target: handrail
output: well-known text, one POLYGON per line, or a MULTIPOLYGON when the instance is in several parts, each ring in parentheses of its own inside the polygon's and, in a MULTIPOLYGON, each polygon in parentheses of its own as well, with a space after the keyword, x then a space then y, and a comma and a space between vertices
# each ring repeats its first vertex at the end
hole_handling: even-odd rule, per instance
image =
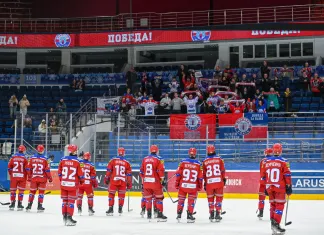
POLYGON ((44 32, 97 32, 101 31, 155 29, 168 28, 189 28, 203 26, 243 24, 252 24, 276 22, 288 22, 292 21, 296 22, 305 21, 319 21, 324 20, 324 14, 323 12, 324 4, 310 4, 306 5, 279 6, 254 8, 228 9, 203 11, 177 12, 157 13, 155 12, 125 13, 114 16, 80 17, 74 18, 32 18, 28 19, 12 18, 8 18, 0 19, 0 22, 4 22, 4 26, 0 27, 5 32, 23 32, 27 33, 44 32), (133 24, 132 28, 127 27, 126 21, 133 18, 133 24), (147 19, 148 25, 141 25, 141 19, 147 19))

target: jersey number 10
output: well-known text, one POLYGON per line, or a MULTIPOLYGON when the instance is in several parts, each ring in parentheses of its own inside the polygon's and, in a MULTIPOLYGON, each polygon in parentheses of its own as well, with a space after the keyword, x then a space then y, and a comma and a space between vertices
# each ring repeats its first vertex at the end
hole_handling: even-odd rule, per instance
POLYGON ((279 182, 280 176, 280 170, 277 168, 271 168, 273 169, 269 169, 266 171, 268 175, 268 179, 270 179, 270 181, 274 183, 279 182))

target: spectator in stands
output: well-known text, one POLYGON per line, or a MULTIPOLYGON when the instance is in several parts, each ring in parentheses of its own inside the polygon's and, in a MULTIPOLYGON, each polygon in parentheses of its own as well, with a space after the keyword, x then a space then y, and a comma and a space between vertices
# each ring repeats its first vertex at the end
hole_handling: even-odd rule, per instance
POLYGON ((223 72, 223 77, 226 77, 227 81, 230 81, 234 74, 233 70, 231 69, 230 65, 227 65, 223 72))
POLYGON ((322 101, 320 102, 324 102, 324 78, 322 78, 322 80, 319 85, 319 87, 318 87, 321 93, 321 97, 322 101))
POLYGON ((170 84, 169 83, 170 90, 170 94, 172 98, 173 94, 173 93, 177 93, 178 91, 179 85, 176 79, 177 78, 172 78, 172 80, 170 84))
POLYGON ((55 122, 57 125, 57 117, 55 113, 53 108, 50 108, 49 117, 49 121, 50 123, 55 122))
POLYGON ((82 92, 85 88, 85 83, 84 79, 81 78, 78 84, 77 89, 78 90, 82 90, 82 92))
POLYGON ((200 105, 198 109, 197 106, 198 103, 200 98, 202 100, 203 98, 200 92, 196 92, 196 97, 194 97, 192 93, 189 93, 188 97, 186 93, 182 93, 183 100, 187 107, 187 113, 189 114, 193 114, 200 113, 200 109, 199 111, 200 105))
POLYGON ((301 73, 303 74, 305 72, 308 78, 311 79, 312 73, 312 68, 310 67, 309 66, 308 62, 306 62, 304 67, 301 69, 301 73))
POLYGON ((162 107, 162 113, 165 114, 170 114, 171 106, 171 100, 168 93, 166 93, 163 98, 162 98, 160 102, 160 106, 162 107))
POLYGON ((267 107, 269 112, 274 111, 278 111, 280 107, 278 97, 280 97, 279 93, 274 90, 274 88, 271 88, 269 92, 263 92, 263 95, 266 96, 267 96, 267 107))
POLYGON ((183 77, 182 80, 183 85, 184 83, 184 88, 183 90, 185 91, 194 90, 195 79, 190 77, 183 77))
POLYGON ((250 113, 252 113, 256 112, 256 107, 255 100, 254 98, 251 102, 250 98, 249 98, 246 103, 246 111, 250 113))
POLYGON ((78 85, 78 81, 75 77, 70 85, 70 87, 74 90, 76 90, 78 85))
POLYGON ((225 86, 229 86, 229 81, 232 79, 227 76, 223 76, 220 82, 220 85, 225 86))
POLYGON ((49 128, 51 134, 58 134, 58 128, 55 121, 52 121, 49 128))
POLYGON ((309 89, 310 80, 307 74, 307 72, 303 72, 302 75, 303 76, 299 78, 300 90, 302 97, 303 95, 307 96, 307 92, 309 89))
POLYGON ((180 67, 178 71, 178 74, 177 75, 179 79, 181 82, 180 81, 180 86, 181 90, 184 90, 184 84, 182 83, 183 79, 183 77, 186 77, 187 72, 185 67, 184 65, 180 65, 180 67))
POLYGON ((266 113, 267 107, 267 103, 266 99, 258 99, 260 100, 256 100, 256 109, 257 113, 266 113))
POLYGON ((311 90, 312 91, 314 96, 317 97, 321 96, 320 95, 320 91, 319 86, 322 81, 318 76, 317 72, 316 74, 315 72, 314 77, 312 77, 310 82, 311 90))
POLYGON ((216 77, 222 77, 222 71, 220 67, 221 66, 216 66, 215 69, 214 73, 214 77, 218 76, 216 77))
POLYGON ((290 80, 292 77, 292 71, 293 73, 292 69, 288 68, 287 64, 286 66, 285 64, 282 69, 281 67, 280 74, 281 72, 281 76, 283 80, 283 84, 284 88, 290 87, 290 80))
POLYGON ((119 105, 117 100, 114 100, 114 102, 110 107, 110 112, 113 113, 118 113, 120 110, 120 105, 119 105))
POLYGON ((134 127, 136 118, 137 112, 135 108, 135 107, 134 103, 132 106, 131 104, 131 107, 128 112, 129 122, 129 128, 128 128, 131 133, 135 128, 134 127))
POLYGON ((216 113, 216 108, 211 101, 207 101, 207 108, 206 113, 216 113))
POLYGON ((20 107, 20 112, 25 116, 27 113, 27 109, 30 105, 30 104, 29 100, 28 100, 26 95, 24 95, 22 99, 21 99, 19 103, 20 107))
POLYGON ((228 112, 229 108, 227 104, 225 103, 224 99, 221 99, 219 105, 216 106, 216 112, 219 114, 223 114, 228 112))
POLYGON ((38 131, 41 139, 41 143, 44 143, 46 135, 46 127, 47 129, 46 121, 43 119, 39 125, 38 127, 38 131))
POLYGON ((181 112, 181 106, 185 104, 183 100, 178 96, 178 93, 174 93, 174 97, 171 102, 172 112, 172 113, 176 114, 180 114, 181 112))
POLYGON ((15 95, 12 95, 10 99, 9 100, 10 117, 11 118, 15 118, 16 116, 18 101, 18 100, 15 95))
POLYGON ((272 82, 272 87, 273 87, 275 91, 279 91, 280 87, 280 81, 277 76, 275 76, 273 81, 272 82))
POLYGON ((56 105, 56 112, 61 113, 65 113, 66 111, 66 107, 67 109, 65 102, 64 104, 64 99, 63 101, 62 97, 56 105))
POLYGON ((141 86, 141 90, 142 94, 144 92, 148 92, 149 80, 148 82, 147 74, 144 72, 142 75, 141 86))
POLYGON ((261 93, 259 89, 257 89, 254 95, 254 99, 258 100, 263 99, 263 95, 261 93))
POLYGON ((234 77, 233 77, 230 82, 229 87, 231 92, 235 92, 236 90, 236 82, 234 77))
POLYGON ((262 91, 265 92, 269 92, 270 88, 270 85, 271 81, 270 81, 267 73, 266 72, 263 76, 262 81, 262 91))
POLYGON ((153 97, 154 101, 160 101, 162 94, 163 81, 161 77, 159 77, 152 80, 151 84, 153 97))
POLYGON ((122 105, 123 103, 122 107, 126 109, 124 111, 128 112, 129 108, 130 110, 131 105, 135 103, 136 101, 132 94, 131 95, 131 90, 129 87, 126 92, 122 98, 122 105))
POLYGON ((235 101, 237 102, 233 105, 232 103, 229 103, 229 106, 231 113, 243 113, 245 108, 245 104, 244 103, 240 104, 239 101, 235 101))
POLYGON ((284 106, 285 112, 289 112, 291 111, 292 101, 292 94, 289 87, 287 87, 284 93, 284 106))
POLYGON ((271 67, 268 66, 267 61, 263 61, 263 63, 261 67, 260 66, 261 77, 264 78, 264 75, 267 74, 267 78, 268 76, 269 78, 270 74, 271 67))
POLYGON ((135 87, 137 78, 137 74, 133 66, 132 65, 130 69, 126 74, 126 80, 127 88, 131 89, 134 93, 135 91, 135 87))

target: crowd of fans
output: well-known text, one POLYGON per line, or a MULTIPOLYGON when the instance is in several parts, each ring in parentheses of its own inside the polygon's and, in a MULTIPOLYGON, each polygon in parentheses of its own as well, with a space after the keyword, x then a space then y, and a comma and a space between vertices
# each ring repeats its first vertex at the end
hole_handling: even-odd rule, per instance
POLYGON ((301 96, 305 96, 311 91, 314 96, 319 96, 323 97, 324 91, 324 79, 318 76, 307 63, 299 72, 300 76, 299 80, 293 77, 293 69, 287 67, 286 65, 280 69, 273 69, 264 61, 258 74, 254 73, 249 77, 244 73, 239 76, 234 70, 227 66, 222 70, 218 65, 215 69, 213 79, 202 78, 197 71, 190 70, 186 70, 185 66, 180 66, 177 77, 173 77, 171 81, 166 84, 160 77, 156 77, 150 80, 145 72, 141 79, 141 86, 139 92, 132 93, 131 87, 134 90, 134 85, 128 81, 128 88, 126 94, 122 97, 120 103, 116 102, 111 107, 111 112, 128 112, 131 116, 135 113, 148 115, 176 113, 231 113, 254 112, 262 113, 266 112, 279 111, 283 104, 283 111, 287 112, 291 111, 292 98, 294 94, 290 89, 292 86, 300 92, 301 96), (283 103, 279 103, 279 97, 282 97, 283 103))

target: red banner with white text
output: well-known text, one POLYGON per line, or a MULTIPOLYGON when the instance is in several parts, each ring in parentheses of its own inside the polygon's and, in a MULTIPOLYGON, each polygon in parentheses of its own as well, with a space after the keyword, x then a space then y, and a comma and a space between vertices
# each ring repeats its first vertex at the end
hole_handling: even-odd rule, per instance
POLYGON ((311 37, 322 36, 324 35, 324 31, 275 30, 232 30, 228 31, 222 30, 145 30, 147 31, 117 32, 93 33, 63 34, 0 34, 0 48, 63 48, 86 47, 119 46, 146 44, 175 43, 187 43, 191 42, 200 43, 207 43, 211 41, 236 40, 243 39, 259 39, 276 38, 299 37, 311 37))
POLYGON ((182 115, 170 115, 170 139, 187 139, 191 140, 204 139, 216 139, 216 114, 184 114, 182 115))

